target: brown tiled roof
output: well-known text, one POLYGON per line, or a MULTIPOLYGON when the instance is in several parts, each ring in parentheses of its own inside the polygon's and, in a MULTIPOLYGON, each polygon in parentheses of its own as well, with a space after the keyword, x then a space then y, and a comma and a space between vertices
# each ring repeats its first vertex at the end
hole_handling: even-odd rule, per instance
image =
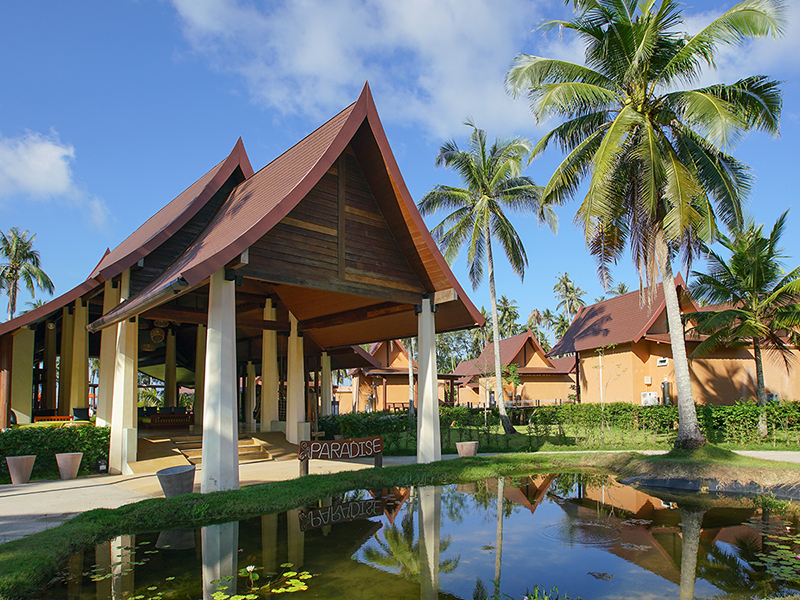
MULTIPOLYGON (((566 333, 547 355, 572 354, 579 351, 590 350, 616 344, 637 342, 644 336, 665 308, 663 289, 658 285, 649 308, 640 304, 640 292, 636 291, 615 297, 580 309, 566 333)), ((676 286, 683 290, 687 288, 680 274, 675 279, 676 286)))
POLYGON ((174 234, 193 216, 200 210, 203 206, 226 181, 238 166, 246 179, 254 173, 240 137, 229 155, 159 211, 118 245, 115 249, 106 254, 90 276, 92 278, 100 276, 105 280, 110 279, 136 263, 174 234))
POLYGON ((167 300, 178 282, 194 287, 239 255, 276 225, 298 204, 329 169, 363 125, 368 126, 397 194, 398 207, 418 255, 410 258, 411 265, 418 264, 433 291, 454 289, 459 297, 457 303, 465 309, 473 323, 481 324, 484 320, 457 282, 431 237, 403 181, 380 123, 369 88, 366 84, 357 102, 345 109, 254 175, 236 187, 210 223, 183 254, 136 296, 116 308, 90 326, 91 331, 110 325, 167 300))
POLYGON ((41 321, 46 318, 52 313, 73 302, 102 284, 94 279, 87 279, 87 280, 60 296, 37 308, 19 315, 13 319, 0 324, 0 335, 10 332, 15 330, 41 321))
MULTIPOLYGON (((508 364, 519 352, 528 340, 532 341, 535 351, 541 351, 541 347, 532 332, 529 330, 525 332, 500 341, 500 358, 501 364, 508 364)), ((490 342, 485 347, 477 360, 477 364, 493 364, 494 360, 494 343, 490 342)), ((545 362, 550 363, 549 359, 545 356, 545 362)))

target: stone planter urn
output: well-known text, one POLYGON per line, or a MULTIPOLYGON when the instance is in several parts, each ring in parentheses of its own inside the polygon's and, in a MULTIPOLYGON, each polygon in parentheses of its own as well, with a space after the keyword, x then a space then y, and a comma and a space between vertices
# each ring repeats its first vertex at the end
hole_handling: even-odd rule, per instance
POLYGON ((23 455, 21 456, 7 456, 6 459, 11 479, 13 484, 23 484, 29 482, 32 469, 37 455, 23 455))
POLYGON ((73 453, 57 453, 55 456, 61 478, 63 480, 76 479, 82 459, 83 453, 81 452, 75 452, 73 453))
POLYGON ((193 489, 196 465, 181 465, 160 470, 156 473, 163 492, 167 498, 189 493, 192 493, 193 489))
POLYGON ((475 456, 477 455, 478 443, 477 441, 469 441, 467 442, 457 442, 456 444, 457 450, 459 457, 475 456))

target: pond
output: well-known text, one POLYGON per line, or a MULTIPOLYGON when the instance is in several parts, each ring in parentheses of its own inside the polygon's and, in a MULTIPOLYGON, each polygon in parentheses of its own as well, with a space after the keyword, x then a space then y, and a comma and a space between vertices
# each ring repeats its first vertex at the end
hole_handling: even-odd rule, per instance
POLYGON ((497 592, 517 600, 536 587, 549 591, 556 587, 571 598, 759 598, 800 593, 800 546, 796 544, 797 516, 781 517, 774 511, 777 503, 761 500, 761 509, 751 500, 706 498, 702 508, 670 500, 660 493, 645 493, 605 477, 554 474, 453 485, 358 491, 285 513, 197 529, 120 537, 71 558, 60 580, 42 594, 47 599, 211 599, 268 597, 267 591, 254 589, 270 583, 278 593, 296 592, 296 598, 355 599, 494 598, 497 592))

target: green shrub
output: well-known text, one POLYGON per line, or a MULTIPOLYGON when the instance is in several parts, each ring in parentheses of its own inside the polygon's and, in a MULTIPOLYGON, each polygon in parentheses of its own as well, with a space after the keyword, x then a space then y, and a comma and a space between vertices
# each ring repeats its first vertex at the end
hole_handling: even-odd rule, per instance
POLYGON ((11 482, 5 457, 34 454, 37 456, 31 478, 58 478, 58 470, 55 458, 55 453, 83 452, 80 474, 86 475, 96 470, 96 462, 101 458, 107 460, 109 451, 110 428, 86 425, 75 427, 36 427, 11 429, 0 432, 0 482, 6 483, 11 482))

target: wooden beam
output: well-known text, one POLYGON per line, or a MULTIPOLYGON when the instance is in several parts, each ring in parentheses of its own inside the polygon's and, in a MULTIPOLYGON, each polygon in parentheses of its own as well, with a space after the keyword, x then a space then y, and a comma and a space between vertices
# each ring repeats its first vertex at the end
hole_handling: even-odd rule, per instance
POLYGON ((236 324, 239 328, 264 330, 285 331, 290 331, 290 326, 287 322, 272 321, 260 319, 244 319, 240 320, 238 318, 236 324))
POLYGON ((13 342, 13 338, 10 333, 0 338, 0 430, 9 428, 11 416, 11 377, 13 342))
POLYGON ((338 176, 338 272, 339 278, 344 280, 346 274, 345 269, 346 265, 345 258, 345 233, 346 211, 346 158, 344 152, 339 157, 337 166, 338 176))
POLYGON ((246 248, 239 256, 228 263, 225 268, 229 270, 233 270, 238 269, 245 265, 249 264, 249 248, 246 248))
POLYGON ((433 304, 436 305, 456 301, 458 300, 458 294, 454 288, 450 288, 448 289, 434 292, 433 297, 433 304))
POLYGON ((207 324, 208 313, 207 310, 200 310, 184 308, 184 309, 159 306, 142 313, 141 317, 152 320, 158 319, 182 323, 207 324))
POLYGON ((298 329, 303 330, 330 327, 345 324, 413 310, 414 306, 409 304, 399 304, 391 302, 382 303, 360 308, 318 317, 298 322, 298 329))

